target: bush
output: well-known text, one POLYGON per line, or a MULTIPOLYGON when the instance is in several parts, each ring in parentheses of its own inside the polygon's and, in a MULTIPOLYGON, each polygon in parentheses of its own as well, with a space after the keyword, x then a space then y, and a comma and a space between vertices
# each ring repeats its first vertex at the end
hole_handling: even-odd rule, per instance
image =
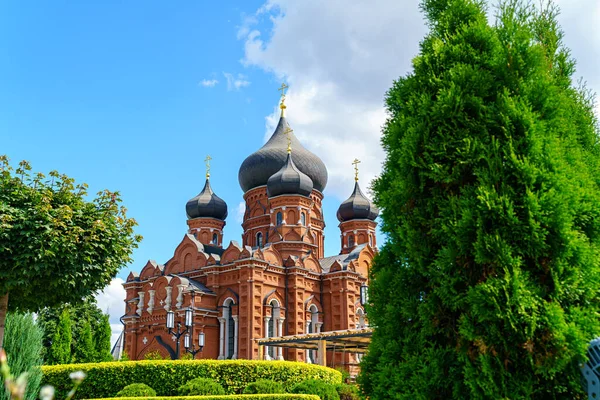
POLYGON ((332 369, 312 364, 284 361, 228 360, 196 360, 192 361, 172 360, 163 360, 159 361, 132 361, 46 366, 42 367, 43 375, 42 383, 54 386, 56 390, 56 398, 64 398, 73 385, 68 373, 81 370, 88 375, 75 394, 76 398, 113 398, 120 388, 133 383, 144 383, 154 388, 159 396, 176 395, 179 387, 190 380, 199 377, 210 378, 222 385, 228 394, 241 393, 247 385, 260 379, 271 379, 281 383, 287 391, 296 384, 306 379, 317 379, 334 385, 341 383, 341 373, 332 369))
MULTIPOLYGON (((211 396, 183 396, 161 397, 152 397, 151 400, 321 400, 318 396, 314 395, 298 394, 249 394, 239 394, 235 395, 229 395, 221 396, 223 395, 211 396)), ((114 398, 94 399, 97 400, 138 400, 138 398, 130 397, 132 398, 114 398)))
POLYGON ((161 352, 156 351, 152 351, 147 353, 144 355, 144 360, 162 360, 164 359, 160 353, 161 352))
MULTIPOLYGON (((37 394, 42 376, 42 372, 40 368, 42 361, 41 355, 43 350, 42 339, 43 335, 43 331, 35 322, 31 314, 21 314, 12 312, 7 315, 6 321, 4 343, 4 349, 7 353, 8 365, 13 376, 17 377, 24 372, 28 372, 28 383, 26 393, 24 399, 31 400, 37 399, 37 394)), ((0 383, 0 399, 4 400, 9 398, 4 389, 4 385, 0 383)))
POLYGON ((282 384, 278 382, 271 380, 264 379, 251 383, 244 389, 243 394, 270 394, 285 393, 285 389, 284 389, 282 384))
POLYGON ((196 378, 183 385, 178 389, 178 394, 186 396, 193 395, 225 395, 225 391, 223 387, 219 384, 213 380, 206 378, 196 378))
POLYGON ((152 397, 156 396, 155 390, 145 384, 141 383, 135 383, 129 385, 125 387, 115 395, 120 398, 126 397, 145 397, 149 396, 152 397))
POLYGON ((335 386, 329 383, 314 379, 310 379, 302 382, 298 384, 292 388, 291 393, 302 394, 311 394, 318 395, 321 400, 340 400, 340 397, 337 391, 335 386))
POLYGON ((357 386, 353 385, 344 384, 336 385, 336 390, 341 400, 360 400, 361 398, 360 392, 357 386))

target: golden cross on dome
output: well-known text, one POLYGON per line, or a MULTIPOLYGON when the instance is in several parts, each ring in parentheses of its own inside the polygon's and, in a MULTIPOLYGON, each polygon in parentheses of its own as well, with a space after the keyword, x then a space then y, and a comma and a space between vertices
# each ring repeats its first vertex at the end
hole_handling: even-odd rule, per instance
POLYGON ((281 99, 280 103, 281 115, 283 118, 284 114, 284 110, 286 109, 285 100, 285 91, 289 86, 284 83, 282 83, 281 87, 277 90, 281 91, 281 99))
POLYGON ((355 173, 355 180, 357 183, 359 179, 358 176, 358 165, 361 161, 355 158, 353 162, 351 163, 354 165, 355 173))
POLYGON ((209 179, 210 175, 210 160, 212 160, 212 157, 209 155, 207 155, 204 161, 205 161, 206 167, 206 179, 209 179))
POLYGON ((292 150, 291 147, 291 133, 293 133, 293 129, 292 129, 288 126, 284 132, 284 133, 287 137, 288 146, 287 149, 288 154, 290 154, 292 150))

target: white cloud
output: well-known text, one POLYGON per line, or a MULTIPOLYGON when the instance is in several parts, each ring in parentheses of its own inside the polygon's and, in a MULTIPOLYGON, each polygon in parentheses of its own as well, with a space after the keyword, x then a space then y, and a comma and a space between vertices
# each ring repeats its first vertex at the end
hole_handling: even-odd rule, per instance
POLYGON ((245 202, 240 202, 237 207, 236 212, 236 222, 238 223, 242 223, 245 212, 245 202))
MULTIPOLYGON (((326 192, 344 200, 351 192, 353 173, 351 162, 355 157, 362 160, 360 175, 363 188, 380 172, 384 154, 380 144, 381 128, 387 118, 383 106, 385 92, 390 88, 394 80, 410 71, 412 58, 418 54, 418 45, 426 33, 426 26, 417 1, 379 0, 349 2, 342 0, 269 0, 251 17, 245 17, 237 35, 244 40, 244 57, 242 61, 245 66, 257 66, 272 73, 278 81, 285 80, 290 87, 286 100, 288 120, 302 143, 322 158, 327 165, 330 177, 326 192), (272 24, 272 29, 261 31, 255 28, 257 20, 268 16, 272 24)), ((565 43, 572 49, 579 66, 578 74, 583 74, 594 91, 600 91, 600 76, 596 72, 600 67, 600 37, 594 30, 600 18, 600 3, 596 0, 557 0, 564 12, 559 19, 566 33, 565 43)), ((266 117, 266 137, 271 134, 278 119, 279 111, 274 105, 273 113, 266 117)))
POLYGON ((237 78, 233 73, 222 72, 227 81, 227 88, 229 91, 234 90, 238 90, 243 87, 249 86, 251 82, 247 80, 246 76, 242 74, 237 74, 237 78))
POLYGON ((125 281, 120 278, 114 278, 111 282, 103 291, 96 294, 96 299, 99 307, 104 313, 108 313, 112 331, 111 344, 115 343, 123 328, 119 318, 125 313, 125 308, 124 303, 126 292, 122 285, 125 281))
POLYGON ((213 87, 219 83, 219 81, 215 79, 209 79, 211 80, 205 79, 204 79, 198 83, 200 84, 198 85, 205 87, 213 87))

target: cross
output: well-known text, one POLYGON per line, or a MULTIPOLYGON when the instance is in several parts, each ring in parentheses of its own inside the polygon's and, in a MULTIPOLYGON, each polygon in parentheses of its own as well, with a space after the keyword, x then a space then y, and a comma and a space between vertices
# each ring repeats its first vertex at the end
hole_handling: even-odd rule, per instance
POLYGON ((291 152, 291 133, 293 133, 293 129, 292 129, 288 126, 284 132, 285 136, 286 135, 288 144, 287 151, 289 155, 291 152))
POLYGON ((283 82, 280 88, 278 88, 278 91, 281 91, 281 96, 284 97, 285 97, 285 91, 288 87, 289 86, 284 83, 283 82))
POLYGON ((177 338, 174 334, 171 338, 173 342, 174 340, 174 342, 177 341, 177 338))
POLYGON ((286 105, 284 104, 285 100, 285 91, 288 87, 289 86, 284 83, 282 83, 281 87, 277 90, 281 91, 281 99, 280 103, 281 115, 282 118, 284 116, 284 112, 286 108, 286 105))
POLYGON ((358 165, 361 161, 355 158, 353 162, 351 163, 354 165, 355 173, 355 181, 357 182, 359 180, 358 177, 358 165))
POLYGON ((163 300, 159 300, 161 301, 159 302, 161 306, 164 305, 164 301, 163 300))
POLYGON ((210 175, 210 160, 212 160, 211 156, 209 155, 207 155, 204 161, 205 161, 206 167, 206 178, 209 179, 210 175))
POLYGON ((147 337, 144 337, 142 341, 145 346, 148 342, 148 341, 147 337))

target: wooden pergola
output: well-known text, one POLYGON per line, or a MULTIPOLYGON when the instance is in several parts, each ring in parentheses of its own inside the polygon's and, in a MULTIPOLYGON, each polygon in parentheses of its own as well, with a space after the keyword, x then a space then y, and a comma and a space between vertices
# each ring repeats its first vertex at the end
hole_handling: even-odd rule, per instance
POLYGON ((264 347, 277 347, 301 349, 312 350, 317 350, 318 365, 326 366, 326 355, 327 351, 342 351, 350 353, 365 353, 371 341, 373 328, 362 328, 360 329, 355 329, 304 334, 300 335, 292 335, 257 339, 259 346, 259 359, 263 359, 265 354, 264 347))

